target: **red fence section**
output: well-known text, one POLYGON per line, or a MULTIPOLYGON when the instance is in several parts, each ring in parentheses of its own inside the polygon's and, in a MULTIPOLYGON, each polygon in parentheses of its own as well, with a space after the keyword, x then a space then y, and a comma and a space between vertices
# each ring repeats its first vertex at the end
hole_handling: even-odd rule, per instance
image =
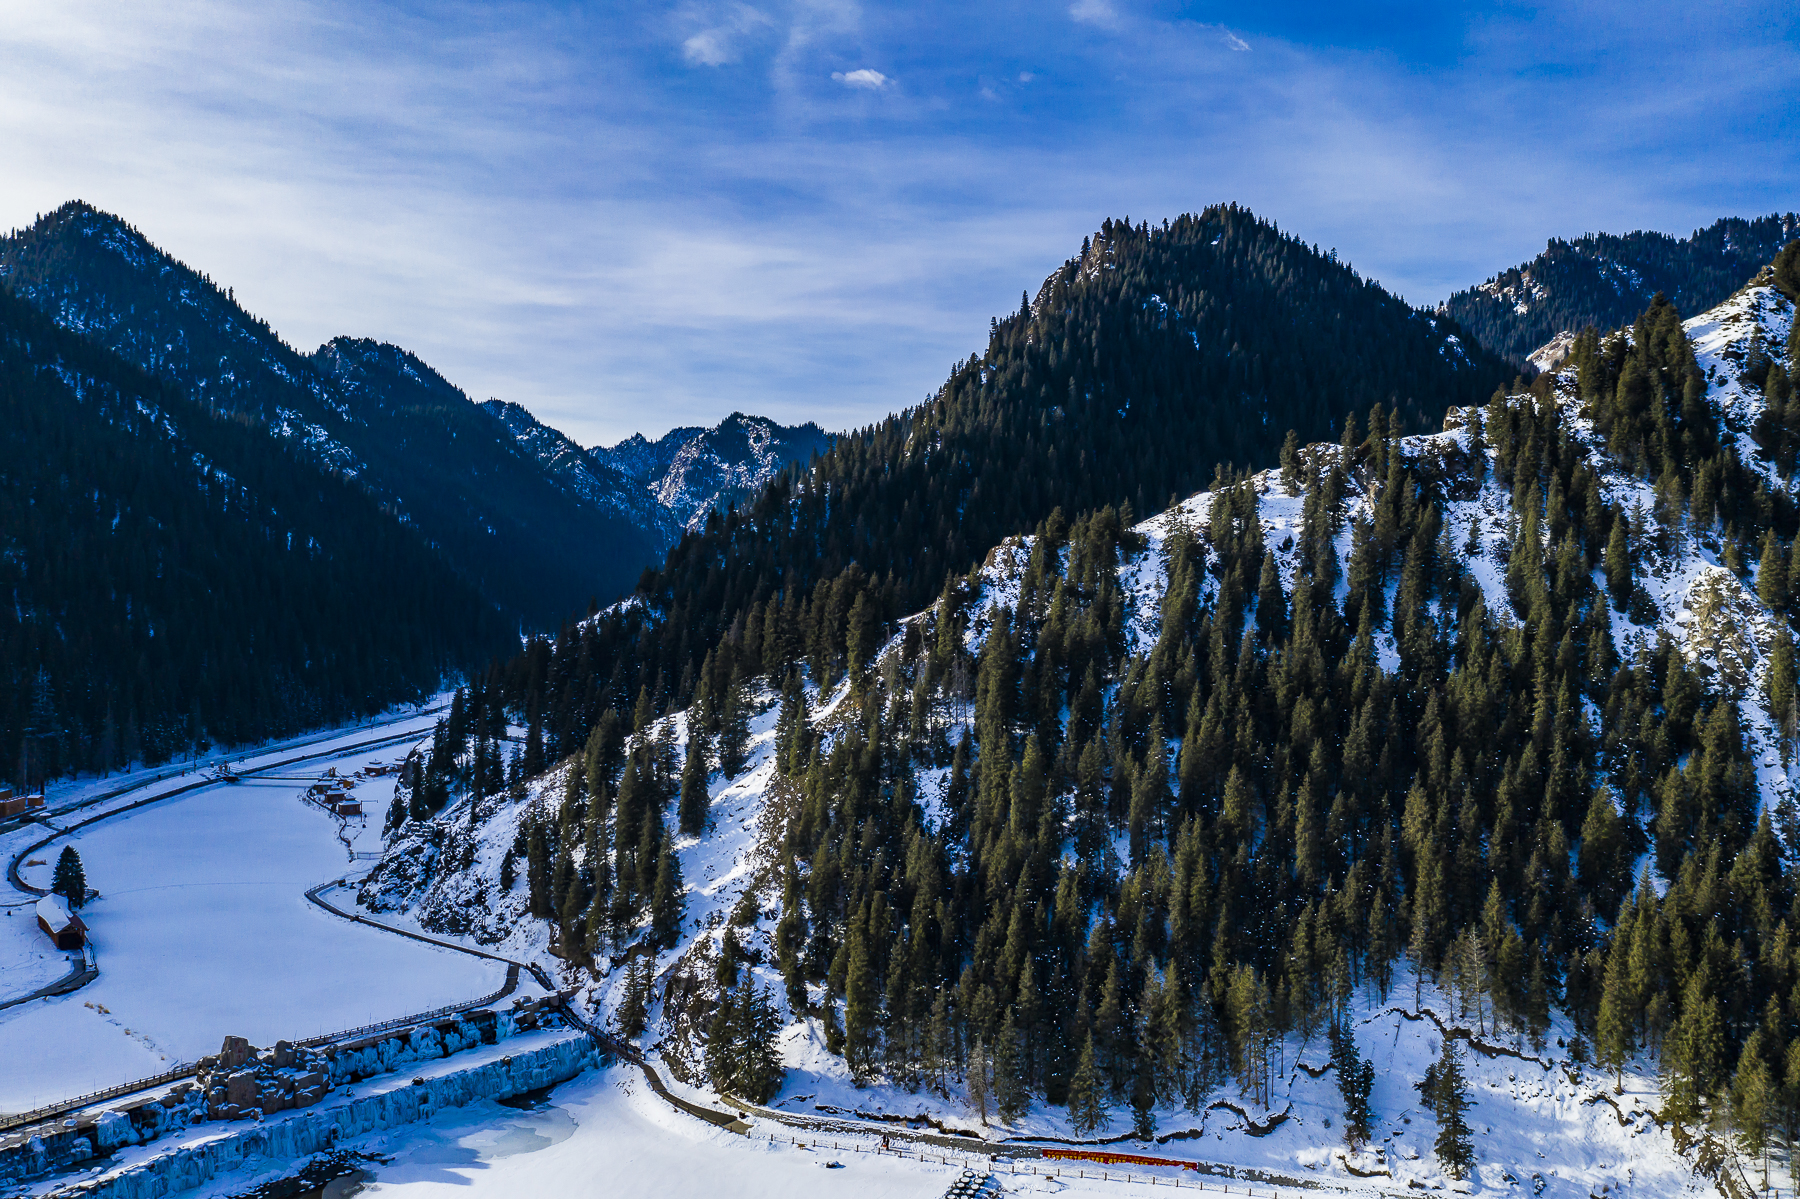
POLYGON ((1176 1167, 1196 1171, 1200 1168, 1196 1162, 1142 1155, 1097 1151, 1050 1148, 1043 1148, 1040 1153, 1046 1158, 1087 1161, 1108 1164, 1176 1167))

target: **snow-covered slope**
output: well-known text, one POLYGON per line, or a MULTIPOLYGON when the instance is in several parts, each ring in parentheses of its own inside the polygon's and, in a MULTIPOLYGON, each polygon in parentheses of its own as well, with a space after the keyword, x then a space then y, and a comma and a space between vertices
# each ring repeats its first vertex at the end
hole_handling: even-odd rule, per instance
MULTIPOLYGON (((1373 1140, 1360 1154, 1346 1151, 1337 1121, 1342 1110, 1321 1030, 1290 1032, 1276 1047, 1275 1081, 1261 1103, 1224 1081, 1156 1107, 1156 1145, 1120 1147, 1339 1185, 1462 1190, 1575 1198, 1621 1192, 1670 1196, 1743 1181, 1742 1166, 1718 1137, 1680 1138, 1659 1117, 1662 1083, 1652 1058, 1631 1059, 1617 1078, 1596 1073, 1577 1030, 1559 1013, 1536 1036, 1499 1016, 1473 991, 1402 972, 1386 989, 1365 981, 1348 1003, 1358 1050, 1376 1067, 1373 1140), (1467 1185, 1445 1177, 1433 1154, 1434 1125, 1413 1087, 1447 1038, 1463 1044, 1479 1166, 1467 1185)), ((984 1137, 1078 1140, 1062 1108, 1039 1102, 1009 1126, 981 1116, 962 1078, 921 1086, 882 1076, 853 1080, 820 1019, 787 1008, 773 934, 783 895, 779 853, 799 792, 776 768, 774 696, 764 694, 752 724, 749 765, 734 777, 711 777, 709 831, 676 841, 688 904, 678 944, 654 954, 656 984, 645 1046, 678 1077, 703 1090, 706 1017, 717 997, 716 967, 728 930, 788 1019, 780 1041, 788 1078, 771 1106, 793 1114, 906 1118, 984 1137)), ((1757 596, 1754 568, 1736 559, 1721 530, 1695 527, 1679 512, 1664 516, 1650 485, 1610 456, 1568 370, 1552 381, 1572 450, 1596 479, 1605 502, 1631 514, 1642 590, 1628 617, 1604 612, 1621 661, 1669 637, 1712 691, 1734 703, 1754 756, 1758 796, 1792 845, 1794 771, 1782 754, 1760 695, 1780 620, 1757 596)), ((428 926, 542 955, 550 951, 549 925, 530 919, 523 883, 501 887, 507 855, 518 856, 522 821, 556 822, 572 761, 471 813, 468 799, 398 832, 364 895, 374 907, 410 909, 428 926)), ((1445 542, 1461 548, 1466 572, 1502 632, 1521 623, 1505 580, 1520 526, 1511 488, 1495 479, 1496 452, 1477 433, 1485 413, 1461 408, 1448 414, 1443 432, 1399 440, 1396 452, 1439 486, 1445 542)), ((1751 437, 1762 400, 1744 376, 1759 354, 1787 343, 1794 306, 1761 283, 1686 324, 1725 438, 1773 491, 1794 491, 1751 437)), ((1209 534, 1218 495, 1199 493, 1135 528, 1138 547, 1118 569, 1127 654, 1148 654, 1158 641, 1169 582, 1167 551, 1181 533, 1209 534)), ((1300 568, 1303 486, 1269 470, 1246 481, 1284 592, 1292 594, 1300 568)), ((978 654, 1002 610, 1017 606, 1035 542, 1027 536, 1000 545, 970 583, 966 646, 978 654)), ((647 951, 642 941, 584 967, 560 964, 597 1016, 613 1021, 626 999, 626 961, 647 951)), ((849 735, 844 715, 855 711, 848 682, 808 694, 809 718, 824 744, 849 735)), ((934 609, 901 622, 882 651, 874 685, 891 687, 904 654, 939 613, 934 609)), ((1380 485, 1361 466, 1346 473, 1347 527, 1373 519, 1380 485)), ((918 819, 929 830, 942 824, 945 769, 917 771, 918 819)), ((677 711, 644 730, 679 761, 689 740, 689 714, 677 711)), ((968 706, 952 704, 932 714, 951 743, 970 729, 968 706)), ((1107 1127, 1084 1140, 1127 1140, 1133 1115, 1115 1096, 1107 1127)), ((1346 595, 1353 534, 1338 536, 1338 597, 1346 595)), ((1341 446, 1316 444, 1300 453, 1314 467, 1344 460, 1341 446)), ((1401 663, 1390 633, 1376 631, 1376 651, 1386 672, 1401 663)), ((1199 571, 1202 608, 1218 584, 1215 569, 1199 571)), ((1197 537, 1207 568, 1218 564, 1207 535, 1197 537)), ((815 1010, 831 1001, 822 984, 808 996, 815 1010)), ((1515 407, 1540 403, 1521 394, 1502 401, 1515 407)))

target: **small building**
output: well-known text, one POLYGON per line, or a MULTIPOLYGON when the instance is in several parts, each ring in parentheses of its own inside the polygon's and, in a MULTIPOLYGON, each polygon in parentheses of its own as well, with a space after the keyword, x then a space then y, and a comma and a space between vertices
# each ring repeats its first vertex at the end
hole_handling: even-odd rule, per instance
POLYGON ((335 809, 337 816, 359 816, 363 814, 363 808, 360 800, 351 798, 343 798, 337 801, 335 809))
POLYGON ((44 806, 44 799, 41 794, 29 795, 15 794, 11 788, 0 788, 0 819, 10 818, 31 810, 40 809, 44 806))
POLYGON ((87 926, 70 910, 63 896, 52 894, 39 900, 35 908, 39 925, 60 950, 80 950, 84 945, 87 926))

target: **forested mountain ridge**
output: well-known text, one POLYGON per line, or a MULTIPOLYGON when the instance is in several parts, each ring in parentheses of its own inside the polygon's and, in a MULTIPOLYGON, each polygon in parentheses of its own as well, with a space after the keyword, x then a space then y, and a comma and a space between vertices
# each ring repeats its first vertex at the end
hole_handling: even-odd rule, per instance
POLYGON ((1306 440, 1334 436, 1347 415, 1380 402, 1408 429, 1434 424, 1447 406, 1477 402, 1510 373, 1502 362, 1466 342, 1450 322, 1415 310, 1352 271, 1238 206, 1222 206, 1157 226, 1109 221, 1014 314, 992 323, 986 351, 959 364, 929 402, 840 438, 809 466, 797 466, 729 515, 714 513, 644 578, 632 600, 529 650, 519 667, 549 681, 535 702, 552 757, 581 744, 604 708, 631 710, 642 692, 657 711, 691 700, 721 637, 762 634, 772 605, 791 623, 806 609, 847 611, 859 593, 881 621, 927 604, 947 574, 963 574, 1006 535, 1028 531, 1057 507, 1073 512, 1113 505, 1143 512, 1203 485, 1220 462, 1250 463, 1276 454, 1290 429, 1306 440))
POLYGON ((60 774, 162 760, 211 740, 240 744, 377 711, 391 703, 419 698, 505 643, 507 624, 416 537, 395 523, 364 491, 287 442, 267 437, 249 415, 226 416, 48 320, 24 301, 0 288, 0 596, 0 779, 28 787, 60 774))
POLYGON ((1553 237, 1539 256, 1449 297, 1442 308, 1482 344, 1523 369, 1528 356, 1560 333, 1574 334, 1591 325, 1601 329, 1616 328, 1633 320, 1658 292, 1666 294, 1679 312, 1687 316, 1713 308, 1770 261, 1785 243, 1800 233, 1800 214, 1788 213, 1750 219, 1724 218, 1682 240, 1653 230, 1620 235, 1588 234, 1570 241, 1553 237))
POLYGON ((264 322, 242 311, 228 291, 163 253, 117 218, 75 201, 0 241, 0 286, 32 303, 66 329, 80 333, 218 413, 241 414, 367 490, 437 549, 465 579, 527 626, 552 627, 596 598, 604 601, 628 589, 661 546, 656 534, 559 486, 516 443, 508 428, 409 352, 370 341, 342 337, 306 356, 292 349, 264 322))
POLYGON ((461 696, 429 752, 409 760, 365 903, 414 909, 428 925, 561 954, 597 1011, 687 1079, 747 1095, 926 1114, 992 1135, 1090 1137, 1123 1123, 1142 1137, 1235 1110, 1228 1160, 1429 1185, 1474 1174, 1495 1189, 1527 1176, 1571 1197, 1618 1187, 1679 1195, 1700 1171, 1730 1191, 1800 1116, 1800 811, 1794 798, 1800 557, 1794 474, 1800 427, 1800 242, 1748 287, 1686 324, 1661 296, 1628 329, 1579 337, 1567 369, 1448 412, 1443 433, 1404 435, 1379 406, 1334 442, 1284 448, 1278 469, 1219 475, 1211 489, 1135 526, 1107 507, 1009 539, 917 614, 886 624, 866 584, 823 603, 769 608, 714 647, 688 708, 658 719, 646 690, 632 710, 607 710, 560 762, 545 752, 555 656, 528 657, 461 696), (511 720, 527 727, 510 769, 495 740, 511 720))

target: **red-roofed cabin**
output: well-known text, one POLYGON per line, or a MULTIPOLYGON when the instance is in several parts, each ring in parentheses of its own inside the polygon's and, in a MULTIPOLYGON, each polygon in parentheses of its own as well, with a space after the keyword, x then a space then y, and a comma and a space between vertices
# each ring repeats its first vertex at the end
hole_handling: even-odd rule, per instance
POLYGON ((38 900, 35 909, 40 926, 60 950, 77 950, 83 947, 87 928, 77 915, 70 911, 63 897, 53 894, 38 900))

